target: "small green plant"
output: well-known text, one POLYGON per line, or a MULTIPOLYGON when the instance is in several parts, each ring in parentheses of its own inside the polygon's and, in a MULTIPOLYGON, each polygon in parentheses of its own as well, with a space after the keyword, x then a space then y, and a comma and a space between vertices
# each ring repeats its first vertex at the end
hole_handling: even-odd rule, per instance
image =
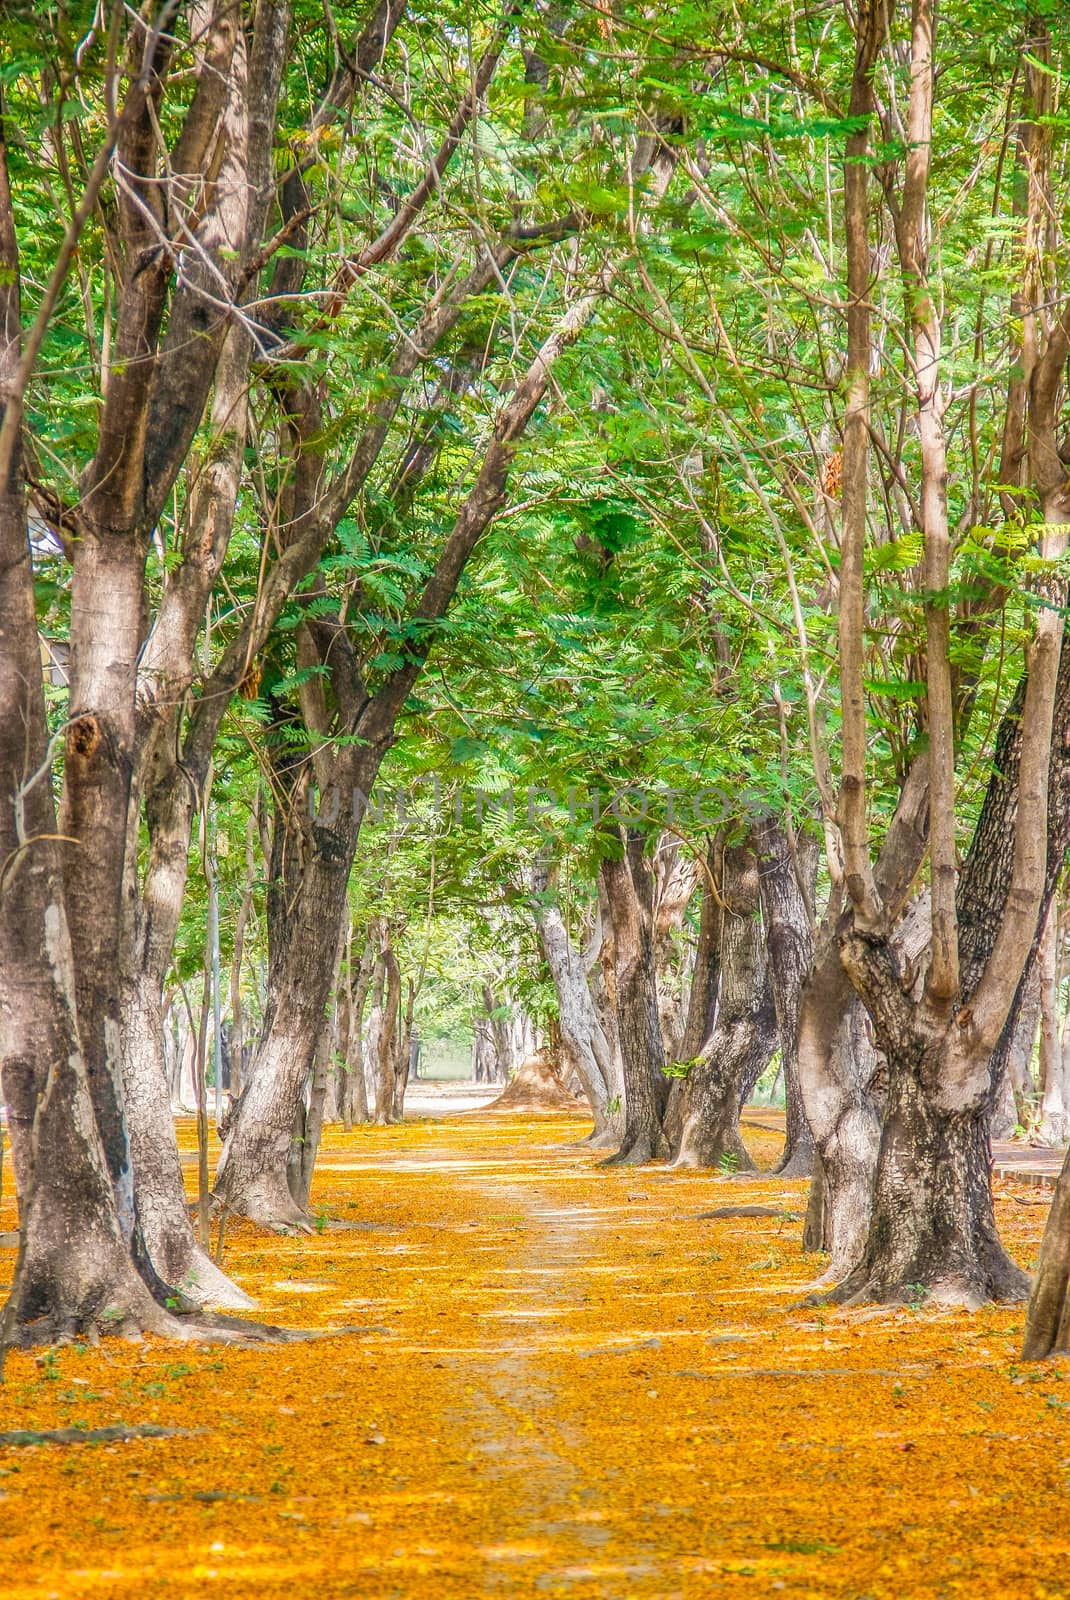
POLYGON ((926 1286, 920 1283, 906 1284, 906 1303, 912 1311, 917 1312, 923 1307, 929 1296, 929 1291, 926 1286))
POLYGON ((606 1109, 609 1114, 618 1114, 622 1109, 622 1101, 620 1096, 613 1096, 607 1103, 606 1109))
POLYGON ((691 1060, 670 1062, 662 1066, 661 1070, 664 1077, 671 1079, 685 1080, 689 1075, 692 1069, 696 1065, 698 1057, 691 1060))
POLYGON ((723 1151, 720 1157, 719 1164, 719 1170, 722 1176, 733 1176, 738 1171, 739 1163, 738 1155, 733 1151, 723 1151))
POLYGON ((322 1208, 316 1211, 315 1220, 315 1225, 317 1233, 322 1234, 326 1231, 329 1215, 326 1208, 322 1208))

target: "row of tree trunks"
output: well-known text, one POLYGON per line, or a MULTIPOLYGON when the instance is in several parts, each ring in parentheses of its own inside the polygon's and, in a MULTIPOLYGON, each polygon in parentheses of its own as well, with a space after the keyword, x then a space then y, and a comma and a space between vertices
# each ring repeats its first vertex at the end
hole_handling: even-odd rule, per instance
POLYGON ((534 869, 532 906, 546 963, 555 984, 562 1055, 588 1097, 594 1119, 593 1143, 617 1149, 616 1161, 646 1161, 661 1151, 682 1165, 749 1168, 752 1164, 739 1135, 739 1110, 780 1043, 786 1090, 788 1134, 781 1166, 787 1177, 809 1172, 813 1150, 800 1092, 797 1045, 802 988, 811 964, 813 901, 818 855, 816 838, 795 839, 772 817, 763 819, 732 849, 716 838, 706 860, 681 859, 678 840, 664 836, 648 863, 642 834, 621 830, 621 854, 606 856, 599 873, 599 922, 594 943, 601 943, 601 962, 585 958, 573 943, 562 916, 553 873, 545 861, 534 869), (696 884, 702 887, 699 929, 688 994, 679 932, 696 884), (683 1061, 683 1080, 669 1089, 666 1064, 683 1061))

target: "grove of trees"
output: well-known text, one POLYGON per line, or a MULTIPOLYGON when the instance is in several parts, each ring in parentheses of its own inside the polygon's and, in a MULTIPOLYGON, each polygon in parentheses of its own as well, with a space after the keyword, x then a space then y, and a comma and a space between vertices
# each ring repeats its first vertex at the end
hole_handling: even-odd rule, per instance
MULTIPOLYGON (((475 1032, 477 1075, 503 1078, 539 1045, 587 1103, 606 1162, 746 1170, 738 1114, 760 1079, 782 1083, 788 1133, 779 1172, 812 1178, 804 1238, 822 1295, 845 1302, 930 1298, 973 1306, 1030 1295, 993 1219, 990 1140, 1020 1127, 1056 1144, 1070 1133, 1070 929, 1064 870, 1070 839, 1070 649, 1064 648, 1070 515, 1069 37, 1063 0, 703 0, 666 10, 618 1, 415 6, 404 0, 8 0, 0 13, 0 1072, 19 1206, 21 1244, 0 1345, 120 1333, 248 1337, 247 1300, 209 1251, 209 1223, 304 1231, 322 1122, 394 1121, 423 1047, 453 1022, 475 1032), (174 1124, 185 1064, 203 1139, 199 1206, 188 1208, 174 1124), (204 1132, 214 1111, 225 1139, 209 1195, 204 1132)), ((1027 1355, 1068 1347, 1070 1176, 1057 1188, 1029 1311, 1027 1355)))

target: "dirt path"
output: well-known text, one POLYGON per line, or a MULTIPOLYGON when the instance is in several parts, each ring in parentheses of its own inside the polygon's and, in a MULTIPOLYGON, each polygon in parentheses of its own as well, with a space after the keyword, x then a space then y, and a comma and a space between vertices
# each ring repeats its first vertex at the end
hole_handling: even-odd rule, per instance
MULTIPOLYGON (((192 1436, 0 1451, 0 1559, 9 1600, 128 1595, 257 1597, 358 1596, 376 1600, 539 1595, 647 1600, 728 1595, 920 1597, 1066 1594, 1070 1385, 1049 1369, 1023 1375, 1014 1366, 1022 1312, 836 1314, 797 1307, 808 1270, 789 1216, 698 1219, 710 1206, 748 1204, 799 1211, 802 1186, 649 1171, 602 1171, 573 1138, 580 1123, 468 1117, 329 1136, 315 1192, 325 1230, 310 1240, 274 1240, 235 1227, 226 1263, 275 1321, 357 1326, 357 1335, 270 1352, 118 1347, 13 1360, 0 1401, 0 1429, 136 1425, 193 1430, 192 1436)), ((1007 1189, 1000 1215, 1028 1261, 1044 1216, 1034 1191, 1007 1189)), ((756 1153, 771 1161, 776 1136, 749 1130, 756 1153)))

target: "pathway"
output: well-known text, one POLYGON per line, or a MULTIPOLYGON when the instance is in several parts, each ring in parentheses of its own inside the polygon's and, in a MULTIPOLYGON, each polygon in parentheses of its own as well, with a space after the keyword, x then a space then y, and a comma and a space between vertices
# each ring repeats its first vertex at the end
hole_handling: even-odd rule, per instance
MULTIPOLYGON (((272 1318, 302 1325, 353 1325, 358 1331, 330 1341, 266 1351, 117 1346, 11 1359, 0 1428, 153 1424, 190 1430, 189 1436, 82 1447, 0 1451, 0 1550, 7 1600, 128 1596, 240 1600, 351 1596, 374 1600, 565 1596, 580 1600, 696 1600, 705 1596, 884 1597, 1064 1593, 1070 1541, 1065 1522, 1066 1402, 1051 1371, 1029 1383, 1014 1368, 1021 1308, 974 1315, 820 1310, 800 1303, 809 1271, 797 1245, 805 1185, 649 1170, 599 1170, 565 1119, 525 1122, 476 1114, 388 1129, 329 1130, 315 1194, 325 1231, 309 1240, 271 1239, 233 1224, 226 1264, 272 1318), (761 1204, 775 1215, 701 1219, 702 1210, 761 1204)), ((1028 1260, 1044 1215, 1027 1191, 1006 1191, 1000 1219, 1028 1260)), ((777 1135, 747 1129, 761 1160, 775 1158, 777 1135)))

